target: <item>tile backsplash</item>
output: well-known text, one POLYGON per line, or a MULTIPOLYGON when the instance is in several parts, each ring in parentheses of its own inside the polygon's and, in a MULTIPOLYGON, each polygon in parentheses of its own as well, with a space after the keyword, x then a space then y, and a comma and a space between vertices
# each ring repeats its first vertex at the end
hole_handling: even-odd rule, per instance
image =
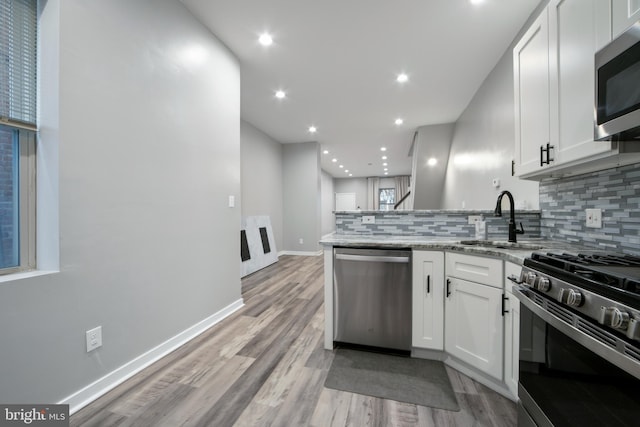
POLYGON ((551 239, 577 243, 607 251, 617 251, 640 255, 640 163, 583 175, 540 183, 541 236, 551 239), (602 228, 587 228, 585 209, 598 208, 602 209, 602 228))
MULTIPOLYGON (((503 211, 504 217, 495 217, 492 211, 456 211, 445 210, 441 211, 357 211, 336 212, 336 234, 391 235, 402 235, 462 238, 471 239, 475 238, 475 225, 468 225, 468 215, 482 215, 487 224, 487 239, 506 240, 508 236, 508 229, 509 211, 503 211), (366 224, 361 220, 364 215, 375 216, 375 224, 366 224)), ((526 234, 517 236, 519 239, 536 238, 540 237, 540 211, 520 211, 516 210, 515 214, 516 224, 522 223, 526 234)))

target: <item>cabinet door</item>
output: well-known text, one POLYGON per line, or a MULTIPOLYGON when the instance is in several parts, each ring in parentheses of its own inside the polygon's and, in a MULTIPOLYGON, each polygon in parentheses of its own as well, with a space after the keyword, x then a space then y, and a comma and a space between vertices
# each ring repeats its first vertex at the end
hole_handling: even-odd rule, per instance
POLYGON ((449 277, 445 286, 450 294, 446 296, 445 311, 445 351, 502 382, 503 375, 503 319, 501 313, 501 303, 503 291, 501 289, 449 277))
POLYGON ((640 0, 612 0, 612 14, 613 36, 614 38, 640 19, 640 0))
POLYGON ((551 117, 550 128, 551 143, 555 148, 554 153, 556 164, 566 163, 611 150, 611 143, 604 141, 594 141, 594 104, 595 90, 594 53, 611 39, 609 0, 552 0, 549 5, 549 25, 550 113, 551 117))
POLYGON ((518 389, 519 355, 519 337, 520 301, 512 294, 508 291, 505 295, 505 314, 504 312, 505 332, 504 379, 507 387, 514 397, 517 397, 518 389))
POLYGON ((415 347, 438 350, 443 350, 444 334, 444 256, 443 252, 421 251, 413 251, 413 311, 412 334, 412 345, 415 347))
POLYGON ((549 105, 549 79, 548 16, 546 8, 517 44, 513 50, 514 62, 515 129, 515 152, 516 172, 518 176, 540 169, 540 148, 550 142, 549 105))

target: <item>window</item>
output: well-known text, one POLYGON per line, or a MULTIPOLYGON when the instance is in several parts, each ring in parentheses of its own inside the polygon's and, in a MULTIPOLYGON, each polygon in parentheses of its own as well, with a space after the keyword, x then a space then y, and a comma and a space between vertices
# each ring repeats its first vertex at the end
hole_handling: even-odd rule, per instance
POLYGON ((37 73, 37 0, 0 0, 0 274, 35 268, 35 172, 37 73))
POLYGON ((395 188, 380 188, 379 191, 379 210, 393 210, 395 203, 395 188))

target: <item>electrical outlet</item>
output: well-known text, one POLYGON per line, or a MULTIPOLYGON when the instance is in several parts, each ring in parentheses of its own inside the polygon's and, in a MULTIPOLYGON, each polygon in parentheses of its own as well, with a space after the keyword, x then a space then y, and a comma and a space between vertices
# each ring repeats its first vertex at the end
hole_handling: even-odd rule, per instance
POLYGON ((469 215, 468 218, 468 223, 469 225, 473 225, 477 222, 481 221, 482 220, 482 216, 480 215, 469 215))
POLYGON ((96 328, 86 331, 86 351, 89 352, 98 348, 102 346, 102 333, 101 326, 96 327, 96 328))
POLYGON ((493 187, 498 188, 500 187, 500 179, 496 178, 495 177, 492 181, 492 183, 493 187))
POLYGON ((586 209, 586 227, 593 228, 602 228, 602 209, 586 209))
POLYGON ((362 223, 365 224, 375 224, 375 216, 362 216, 362 223))

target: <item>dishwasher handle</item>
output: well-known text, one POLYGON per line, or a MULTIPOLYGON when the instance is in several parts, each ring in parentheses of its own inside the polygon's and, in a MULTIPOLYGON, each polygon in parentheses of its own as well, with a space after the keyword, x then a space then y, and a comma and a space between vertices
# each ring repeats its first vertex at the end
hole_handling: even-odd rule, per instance
POLYGON ((336 254, 335 257, 338 260, 352 261, 363 262, 376 262, 399 263, 410 263, 410 257, 406 256, 379 256, 363 255, 341 254, 336 254))

